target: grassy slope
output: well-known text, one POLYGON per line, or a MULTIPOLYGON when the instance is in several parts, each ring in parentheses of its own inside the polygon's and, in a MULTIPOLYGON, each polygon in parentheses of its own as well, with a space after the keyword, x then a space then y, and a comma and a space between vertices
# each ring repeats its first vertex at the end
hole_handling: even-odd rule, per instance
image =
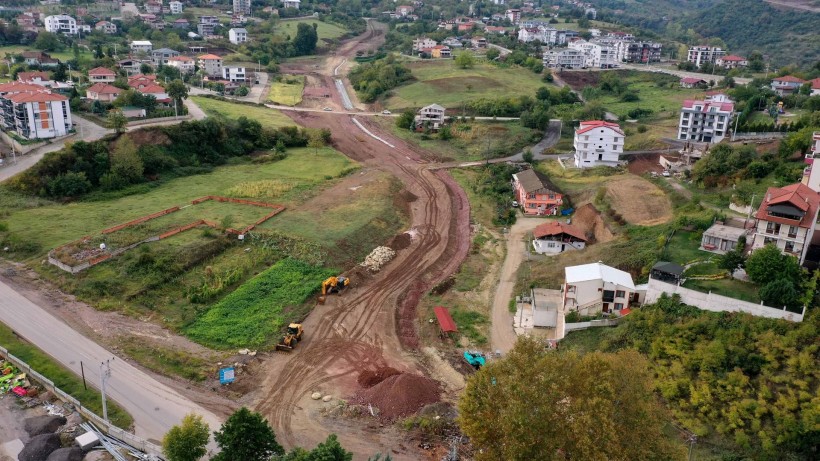
POLYGON ((299 104, 302 100, 302 94, 305 84, 305 77, 302 75, 283 75, 283 80, 279 82, 275 81, 271 83, 268 96, 268 100, 274 103, 292 106, 299 104), (294 79, 294 78, 300 82, 289 84, 284 81, 294 79))
POLYGON ((264 127, 273 128, 297 125, 292 120, 280 112, 273 109, 262 107, 217 100, 211 98, 194 96, 190 98, 207 114, 212 116, 219 115, 234 119, 244 116, 259 121, 264 127))
POLYGON ((338 25, 324 22, 314 19, 300 19, 296 20, 281 20, 275 30, 279 33, 289 35, 295 38, 297 31, 298 23, 305 23, 310 25, 317 24, 317 30, 320 46, 323 39, 336 39, 347 33, 347 30, 338 25))
POLYGON ((538 75, 527 69, 516 67, 501 69, 488 64, 478 63, 471 69, 459 69, 452 60, 413 62, 408 65, 417 81, 395 89, 386 102, 387 107, 398 110, 404 108, 419 107, 434 103, 453 108, 459 107, 462 102, 482 98, 511 97, 525 95, 532 96, 539 87, 546 85, 538 75), (466 89, 468 84, 472 85, 471 89, 466 89))

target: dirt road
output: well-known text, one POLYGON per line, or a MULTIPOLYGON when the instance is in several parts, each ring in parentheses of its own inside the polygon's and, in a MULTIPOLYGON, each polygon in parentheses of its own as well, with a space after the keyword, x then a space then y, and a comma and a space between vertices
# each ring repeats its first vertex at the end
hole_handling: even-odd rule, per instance
POLYGON ((519 218, 510 229, 507 235, 507 248, 506 257, 502 267, 499 282, 496 290, 492 308, 490 339, 492 349, 506 353, 513 347, 516 341, 516 335, 513 329, 513 315, 509 310, 509 301, 514 298, 513 290, 515 285, 517 271, 524 258, 524 239, 526 235, 539 225, 550 220, 545 218, 519 218))

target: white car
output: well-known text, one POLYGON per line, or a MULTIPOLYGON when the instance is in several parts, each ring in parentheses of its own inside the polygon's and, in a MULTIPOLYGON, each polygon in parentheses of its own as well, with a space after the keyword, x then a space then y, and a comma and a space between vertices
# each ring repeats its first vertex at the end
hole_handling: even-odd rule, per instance
POLYGON ((391 113, 392 112, 388 110, 384 110, 383 109, 382 114, 386 115, 390 115, 391 113))
POLYGON ((670 177, 671 175, 671 174, 668 170, 664 170, 662 173, 662 176, 666 177, 670 177))
POLYGON ((324 106, 323 111, 331 111, 333 110, 329 107, 325 107, 324 106))
POLYGON ((515 200, 513 200, 512 203, 512 207, 519 207, 519 203, 515 200))

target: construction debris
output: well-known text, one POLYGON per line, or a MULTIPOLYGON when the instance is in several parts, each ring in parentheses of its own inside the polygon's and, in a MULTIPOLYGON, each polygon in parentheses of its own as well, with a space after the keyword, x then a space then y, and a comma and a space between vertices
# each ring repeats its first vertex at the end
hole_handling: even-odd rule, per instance
POLYGON ((396 252, 390 248, 385 246, 379 246, 374 249, 365 259, 361 265, 372 272, 377 272, 386 264, 396 256, 396 252))

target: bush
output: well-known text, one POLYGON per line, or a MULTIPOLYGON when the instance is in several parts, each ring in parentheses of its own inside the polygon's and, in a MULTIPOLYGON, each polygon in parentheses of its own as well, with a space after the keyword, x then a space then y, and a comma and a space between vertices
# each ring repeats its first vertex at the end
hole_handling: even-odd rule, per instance
POLYGON ((55 197, 76 197, 84 194, 88 192, 92 189, 92 185, 83 172, 69 172, 52 179, 48 184, 48 191, 50 196, 55 197))

